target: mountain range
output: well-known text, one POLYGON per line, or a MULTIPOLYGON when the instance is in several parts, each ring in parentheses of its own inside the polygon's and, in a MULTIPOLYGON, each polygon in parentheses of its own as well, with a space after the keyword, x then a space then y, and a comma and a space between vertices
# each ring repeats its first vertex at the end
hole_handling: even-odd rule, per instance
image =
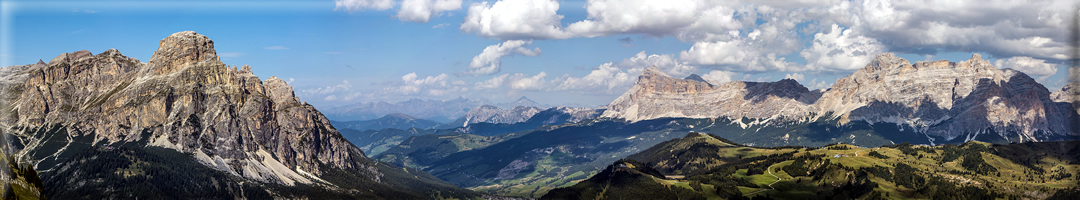
POLYGON ((466 197, 479 196, 476 192, 460 189, 418 170, 393 166, 372 159, 342 136, 318 110, 296 98, 291 87, 275 76, 261 81, 248 66, 236 67, 222 64, 209 37, 185 30, 164 38, 148 62, 125 56, 114 48, 96 55, 84 50, 62 54, 47 62, 3 68, 1 78, 5 114, 0 115, 15 160, 24 161, 38 171, 45 187, 43 196, 54 199, 109 198, 365 198, 400 198, 466 197))
POLYGON ((359 103, 339 106, 335 106, 326 108, 326 116, 337 121, 360 121, 376 119, 389 114, 403 114, 442 123, 448 123, 458 119, 467 114, 469 110, 487 105, 497 107, 501 109, 512 109, 519 106, 536 108, 542 110, 553 106, 538 103, 523 96, 514 101, 501 103, 494 103, 485 99, 471 99, 460 97, 448 100, 429 100, 413 99, 396 103, 378 102, 359 103))
POLYGON ((876 124, 894 124, 912 128, 925 136, 931 145, 939 138, 950 141, 960 138, 966 142, 982 137, 986 140, 1013 142, 1060 140, 1064 137, 1080 137, 1080 132, 1069 127, 1077 119, 1077 112, 1067 99, 1069 91, 1076 92, 1068 85, 1053 98, 1046 88, 1024 73, 1010 69, 997 69, 978 54, 963 62, 935 61, 922 61, 913 63, 888 53, 879 55, 863 68, 846 77, 839 79, 829 88, 823 91, 811 91, 791 79, 765 83, 736 81, 715 85, 691 78, 679 79, 668 76, 655 67, 646 69, 632 88, 607 106, 602 117, 636 121, 666 117, 685 118, 721 118, 728 119, 744 127, 755 125, 773 126, 814 121, 823 118, 838 121, 841 126, 855 121, 876 124), (751 119, 749 123, 743 123, 743 118, 751 119))
POLYGON ((295 96, 291 85, 273 76, 263 80, 253 74, 251 66, 228 66, 221 62, 210 38, 187 30, 162 39, 152 57, 145 63, 112 49, 95 55, 85 50, 62 54, 46 62, 0 68, 0 126, 6 135, 3 153, 10 170, 1 177, 10 184, 4 197, 69 199, 166 198, 228 198, 251 199, 290 198, 329 199, 462 199, 522 197, 562 199, 595 198, 801 198, 825 196, 844 198, 953 198, 1009 197, 1042 199, 1075 196, 1078 146, 1073 142, 1052 142, 1060 140, 1077 140, 1080 86, 1073 83, 1053 93, 1022 72, 996 68, 976 54, 966 61, 910 61, 885 53, 826 89, 811 90, 791 79, 769 82, 734 81, 714 84, 695 74, 679 80, 654 67, 644 69, 633 87, 608 105, 598 108, 550 107, 524 97, 502 105, 476 99, 412 100, 396 103, 364 103, 335 107, 326 115, 295 96))

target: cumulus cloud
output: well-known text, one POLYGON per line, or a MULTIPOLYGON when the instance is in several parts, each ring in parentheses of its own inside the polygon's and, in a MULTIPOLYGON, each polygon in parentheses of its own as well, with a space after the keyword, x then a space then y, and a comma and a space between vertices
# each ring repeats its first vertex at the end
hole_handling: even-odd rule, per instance
POLYGON ((585 93, 604 94, 615 94, 625 92, 625 88, 631 86, 636 81, 636 77, 641 74, 642 68, 621 69, 619 67, 615 67, 613 63, 609 62, 599 66, 597 69, 591 71, 588 75, 581 77, 573 77, 566 75, 554 80, 560 84, 554 88, 557 90, 576 91, 585 93))
POLYGON ((792 79, 800 82, 804 79, 804 75, 799 73, 795 73, 793 74, 787 74, 785 75, 785 79, 792 79))
POLYGON ((499 44, 488 46, 479 54, 472 59, 467 71, 460 73, 466 75, 488 75, 498 73, 501 69, 501 58, 505 56, 515 55, 532 56, 536 56, 540 55, 541 51, 538 47, 531 50, 524 47, 523 46, 531 44, 532 41, 514 40, 510 40, 499 44))
POLYGON ((458 10, 461 9, 462 0, 403 0, 396 16, 399 19, 403 21, 408 21, 422 23, 428 22, 432 16, 436 16, 446 11, 458 10))
POLYGON ((804 86, 811 90, 821 89, 825 89, 831 87, 831 84, 823 80, 822 81, 818 81, 818 79, 812 79, 808 84, 804 84, 804 86))
POLYGON ((559 8, 559 3, 554 0, 501 0, 489 5, 489 2, 473 3, 469 8, 467 14, 460 28, 463 32, 473 33, 486 38, 509 39, 561 39, 570 38, 570 34, 564 32, 560 22, 563 16, 556 13, 559 8))
POLYGON ((530 77, 524 74, 518 73, 513 75, 509 78, 510 82, 510 88, 516 90, 530 90, 535 91, 544 89, 546 86, 546 72, 541 72, 536 75, 530 77))
POLYGON ((634 84, 638 77, 645 68, 655 66, 659 68, 664 72, 675 77, 684 77, 697 71, 697 67, 679 62, 673 55, 661 54, 663 55, 651 54, 647 54, 643 51, 629 58, 624 59, 619 63, 611 62, 605 63, 590 71, 590 73, 582 77, 576 77, 565 75, 555 78, 552 82, 556 85, 553 90, 568 91, 591 94, 621 94, 634 84))
POLYGON ((806 59, 807 64, 807 68, 813 69, 832 70, 855 70, 863 67, 872 60, 876 55, 885 51, 886 47, 877 40, 856 34, 850 29, 844 29, 833 23, 830 33, 818 33, 814 35, 813 43, 810 47, 803 50, 800 55, 806 59))
POLYGON ((701 76, 701 77, 707 81, 711 84, 715 85, 719 85, 728 82, 732 81, 732 77, 736 74, 733 72, 724 71, 720 70, 713 70, 711 71, 701 76))
POLYGON ((505 81, 509 76, 509 74, 501 74, 503 75, 496 76, 484 81, 478 82, 475 85, 476 89, 493 89, 502 87, 505 81))
POLYGON ((1011 68, 1032 76, 1039 76, 1039 81, 1041 82, 1046 80, 1049 76, 1057 73, 1057 64, 1046 63, 1044 60, 1023 56, 1009 58, 996 60, 994 65, 1000 68, 1011 68))
POLYGON ((802 70, 795 66, 795 63, 789 62, 784 57, 778 57, 775 53, 763 54, 757 51, 744 40, 732 40, 734 41, 702 42, 697 42, 688 50, 680 52, 679 59, 690 64, 699 65, 714 66, 725 70, 747 72, 786 71, 797 71, 802 70))
POLYGON ((1025 56, 1043 59, 1066 59, 1065 50, 1067 39, 1065 29, 1074 5, 1068 1, 1048 0, 1024 1, 992 1, 960 0, 954 1, 931 3, 912 1, 889 2, 885 1, 867 1, 858 6, 851 6, 849 21, 837 23, 851 24, 852 28, 861 31, 868 37, 888 39, 886 43, 891 51, 921 54, 935 54, 938 50, 963 52, 976 51, 985 51, 997 57, 1025 56))
POLYGON ((656 54, 646 54, 643 50, 632 57, 624 59, 615 66, 624 69, 635 69, 642 70, 645 68, 652 66, 656 66, 666 73, 676 77, 683 77, 688 75, 697 71, 697 67, 685 64, 679 61, 672 55, 664 54, 660 55, 656 54))
POLYGON ((586 5, 588 19, 568 25, 567 30, 585 37, 593 37, 627 33, 643 33, 656 36, 660 36, 682 27, 687 26, 698 18, 698 14, 702 6, 700 1, 690 0, 667 0, 663 1, 647 0, 591 0, 586 5))
POLYGON ((376 10, 386 10, 391 8, 395 5, 395 1, 391 0, 335 0, 335 10, 342 9, 352 12, 363 10, 371 9, 376 10))

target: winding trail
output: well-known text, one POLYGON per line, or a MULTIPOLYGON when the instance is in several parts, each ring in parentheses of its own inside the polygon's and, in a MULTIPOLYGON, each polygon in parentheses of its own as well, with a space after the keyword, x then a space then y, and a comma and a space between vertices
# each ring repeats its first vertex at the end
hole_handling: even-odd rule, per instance
POLYGON ((743 196, 748 196, 756 194, 762 192, 770 190, 775 190, 775 189, 772 185, 782 180, 771 172, 771 167, 781 163, 775 163, 777 164, 770 165, 767 169, 767 173, 775 178, 779 179, 773 182, 766 186, 768 186, 771 188, 769 189, 765 189, 761 190, 748 194, 747 194, 743 196))

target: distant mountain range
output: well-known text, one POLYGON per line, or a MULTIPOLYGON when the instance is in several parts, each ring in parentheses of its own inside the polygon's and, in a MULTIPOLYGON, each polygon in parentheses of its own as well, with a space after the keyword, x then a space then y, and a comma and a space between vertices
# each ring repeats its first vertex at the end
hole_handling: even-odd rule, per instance
MULTIPOLYGON (((553 105, 541 104, 523 96, 514 101, 501 103, 494 103, 485 99, 471 99, 460 97, 449 100, 428 100, 414 99, 395 103, 379 102, 359 103, 347 105, 329 107, 324 109, 327 117, 336 121, 357 121, 370 120, 382 117, 388 114, 398 113, 443 123, 448 123, 458 119, 467 114, 470 110, 487 105, 507 110, 511 110, 517 107, 530 107, 542 110, 552 107, 553 105)), ((582 107, 575 104, 568 104, 567 106, 582 107)))
POLYGON ((892 124, 913 129, 926 136, 929 143, 957 140, 968 141, 976 139, 1007 142, 1048 141, 1080 136, 1080 132, 1070 127, 1079 120, 1075 106, 1066 98, 1078 92, 1071 85, 1056 93, 1054 99, 1046 88, 1025 74, 1011 69, 997 69, 976 53, 970 60, 961 62, 937 61, 922 61, 912 64, 905 59, 886 53, 878 56, 865 67, 844 78, 838 79, 833 86, 823 91, 811 91, 791 79, 763 83, 736 81, 715 85, 697 80, 692 76, 686 79, 675 79, 653 67, 645 70, 634 87, 608 105, 602 117, 637 121, 667 117, 684 118, 725 118, 744 127, 755 125, 778 126, 811 122, 820 119, 837 120, 840 125, 856 122, 875 124, 892 124))
MULTIPOLYGON (((843 143, 866 147, 902 144, 963 144, 972 140, 999 143, 1068 140, 1076 140, 1077 134, 1067 126, 1076 123, 1076 112, 1070 103, 1071 95, 1080 92, 1073 84, 1053 94, 1022 73, 1009 69, 996 69, 976 54, 970 60, 957 63, 942 61, 910 63, 890 54, 882 54, 864 68, 838 81, 831 89, 810 90, 790 79, 773 82, 750 82, 736 81, 714 85, 692 75, 684 79, 670 77, 654 67, 646 69, 632 88, 609 105, 590 112, 603 113, 594 118, 586 117, 570 123, 533 126, 481 123, 460 127, 453 131, 403 138, 398 145, 382 145, 387 149, 374 157, 382 161, 420 169, 459 186, 500 195, 531 197, 540 197, 555 188, 571 186, 592 174, 604 173, 605 167, 619 159, 628 157, 645 160, 643 156, 630 156, 688 132, 709 133, 723 143, 744 147, 751 152, 757 147, 800 146, 817 147, 843 143)), ((692 171, 713 162, 728 162, 712 158, 671 160, 673 166, 692 171)), ((655 168, 663 163, 654 159, 638 164, 655 168)), ((661 154, 657 159, 681 158, 679 154, 661 154)), ((543 118, 542 111, 521 124, 543 118)), ((850 197, 861 197, 866 193, 844 194, 850 197)), ((656 168, 666 173, 677 172, 667 168, 656 168)), ((509 111, 490 107, 490 111, 505 112, 509 111)), ((639 171, 657 178, 649 170, 639 171)), ((686 144, 678 148, 688 148, 697 144, 686 144)), ((673 194, 682 191, 668 188, 673 194)))

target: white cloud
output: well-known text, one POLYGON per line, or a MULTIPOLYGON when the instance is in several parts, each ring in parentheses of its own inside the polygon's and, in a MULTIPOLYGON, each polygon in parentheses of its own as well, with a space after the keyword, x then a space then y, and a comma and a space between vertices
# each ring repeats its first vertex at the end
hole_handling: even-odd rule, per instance
MULTIPOLYGON (((301 90, 301 94, 305 96, 319 96, 339 93, 348 92, 352 90, 352 86, 347 80, 343 80, 342 83, 337 85, 318 88, 307 89, 301 90)), ((338 97, 334 97, 335 99, 338 97)))
POLYGON ((726 71, 718 70, 713 70, 711 71, 701 76, 701 77, 707 81, 711 84, 715 85, 719 85, 728 82, 732 81, 732 77, 736 74, 735 73, 726 71))
POLYGON ((818 79, 814 79, 810 81, 809 84, 805 84, 804 86, 811 90, 822 89, 831 87, 831 84, 823 80, 821 81, 816 80, 818 79))
POLYGON ((646 54, 643 50, 634 56, 623 60, 615 66, 624 69, 635 69, 642 70, 645 68, 652 66, 656 66, 669 75, 677 77, 684 77, 697 71, 697 67, 684 64, 680 62, 671 55, 663 54, 664 55, 651 54, 653 55, 646 54))
POLYGON ((792 79, 800 82, 804 79, 804 75, 799 73, 795 73, 793 74, 787 74, 785 75, 785 79, 792 79))
POLYGON ((1067 38, 1065 30, 1075 4, 1069 1, 1051 0, 1017 1, 991 0, 993 1, 958 0, 937 2, 907 1, 892 2, 884 1, 866 1, 860 6, 851 6, 849 21, 840 21, 836 23, 847 24, 867 37, 883 39, 891 51, 921 54, 935 54, 939 51, 956 51, 960 52, 985 51, 996 57, 1026 56, 1043 59, 1066 59, 1065 50, 1067 38))
POLYGON ((536 75, 530 77, 524 74, 518 73, 513 75, 509 78, 510 82, 510 88, 516 90, 531 90, 535 91, 544 89, 546 86, 546 80, 543 78, 546 76, 546 72, 541 72, 536 75))
POLYGON ((400 8, 397 14, 397 18, 403 21, 408 21, 412 22, 425 23, 429 21, 431 17, 439 15, 443 12, 461 9, 462 0, 403 0, 400 8))
POLYGON ((469 7, 468 13, 459 29, 465 32, 473 33, 486 38, 509 39, 560 39, 569 38, 571 35, 563 31, 560 22, 563 16, 556 13, 559 8, 559 3, 554 0, 501 0, 489 5, 488 2, 474 3, 469 7))
POLYGON ((380 10, 386 10, 391 8, 395 5, 395 1, 391 0, 335 0, 335 10, 344 9, 350 12, 369 9, 380 10))
POLYGON ((541 51, 538 47, 531 50, 524 47, 522 47, 529 44, 533 41, 510 40, 499 44, 488 46, 479 54, 473 58, 469 65, 468 70, 461 73, 468 75, 488 75, 498 73, 501 69, 501 58, 510 55, 537 56, 540 55, 541 51))
POLYGON ((1057 73, 1057 69, 1056 64, 1046 63, 1045 60, 1030 58, 1032 57, 1021 56, 997 60, 994 65, 995 65, 999 68, 1011 68, 1033 76, 1047 76, 1052 75, 1057 73))
POLYGON ((591 0, 586 5, 588 19, 568 25, 567 30, 585 37, 593 37, 629 33, 643 33, 658 36, 662 36, 694 22, 697 18, 702 6, 700 1, 690 0, 667 0, 663 1, 645 0, 591 0))
POLYGON ((598 94, 618 94, 626 91, 627 88, 633 85, 637 77, 641 72, 643 68, 620 69, 619 67, 615 67, 613 63, 609 62, 599 66, 597 69, 593 70, 587 75, 583 77, 572 77, 566 74, 553 81, 559 83, 554 90, 575 91, 583 93, 598 94))
POLYGON ((432 26, 432 28, 440 28, 445 27, 451 25, 448 23, 443 23, 439 24, 432 26))
POLYGON ((680 52, 679 59, 690 64, 701 65, 714 66, 725 70, 747 72, 786 71, 800 71, 801 69, 795 67, 793 62, 788 62, 784 57, 777 57, 775 53, 763 54, 757 51, 744 40, 735 40, 727 42, 722 41, 714 42, 697 42, 688 50, 680 52))
POLYGON ((863 67, 872 60, 876 55, 885 51, 886 47, 877 40, 859 35, 855 33, 850 29, 843 29, 836 24, 833 24, 830 33, 818 33, 814 35, 813 43, 810 47, 803 50, 800 54, 807 61, 807 68, 818 70, 855 70, 863 67))
POLYGON ((476 89, 493 89, 502 87, 504 82, 509 76, 509 74, 503 74, 498 76, 492 77, 493 78, 481 82, 477 82, 475 85, 476 89))
POLYGON ((269 47, 264 47, 264 49, 271 50, 285 50, 289 49, 288 47, 280 46, 267 46, 269 47))

